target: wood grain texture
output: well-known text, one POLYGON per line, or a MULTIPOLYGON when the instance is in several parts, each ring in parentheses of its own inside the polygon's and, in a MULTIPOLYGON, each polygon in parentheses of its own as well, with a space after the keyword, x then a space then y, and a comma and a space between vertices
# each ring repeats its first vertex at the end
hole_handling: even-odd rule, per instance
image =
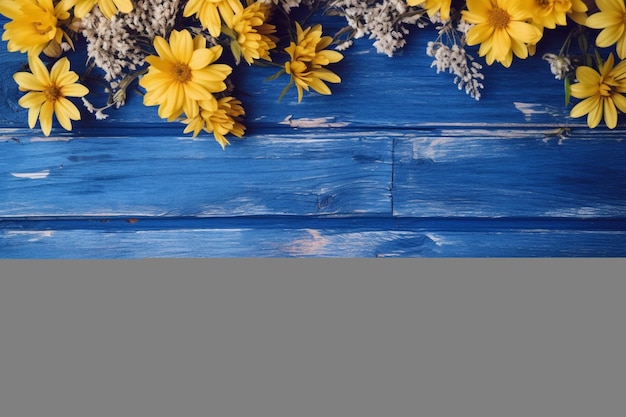
POLYGON ((551 76, 548 64, 538 58, 559 44, 558 32, 541 42, 536 59, 515 60, 510 70, 487 66, 484 95, 478 103, 455 88, 450 74, 437 74, 425 52, 427 42, 435 36, 432 30, 413 32, 405 49, 393 59, 376 53, 369 39, 360 39, 335 68, 343 83, 331 86, 333 96, 307 95, 299 105, 293 90, 279 103, 277 99, 287 79, 263 82, 276 69, 242 66, 235 71, 236 96, 245 103, 247 135, 223 151, 209 134, 192 141, 180 124, 159 120, 155 108, 143 106, 140 92, 130 91, 126 105, 101 122, 83 110, 83 119, 68 133, 56 126, 49 138, 27 127, 27 111, 16 104, 20 95, 11 76, 25 64, 25 55, 6 52, 6 41, 0 45, 0 197, 0 258, 280 257, 469 257, 626 256, 626 149, 624 128, 587 130, 583 120, 571 120, 563 100, 562 83, 551 76))

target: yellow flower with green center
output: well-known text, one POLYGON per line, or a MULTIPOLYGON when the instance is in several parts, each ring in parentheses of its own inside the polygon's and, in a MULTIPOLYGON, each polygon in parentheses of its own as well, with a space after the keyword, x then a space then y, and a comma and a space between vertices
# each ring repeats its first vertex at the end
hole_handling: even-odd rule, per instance
POLYGON ((146 58, 149 65, 147 74, 141 78, 139 84, 147 91, 144 97, 144 104, 148 106, 159 105, 158 113, 160 117, 172 121, 183 113, 189 118, 195 117, 199 110, 198 101, 212 98, 213 93, 224 91, 226 87, 225 80, 232 70, 229 65, 213 63, 222 55, 222 46, 206 47, 206 40, 203 36, 199 35, 192 39, 190 32, 186 30, 179 31, 173 30, 170 35, 169 42, 159 36, 155 37, 154 46, 158 55, 151 55, 146 58))
POLYGON ((232 18, 234 14, 242 10, 243 6, 239 0, 189 0, 185 6, 183 13, 184 18, 194 15, 199 19, 202 26, 210 32, 211 36, 216 37, 220 36, 222 23, 220 18, 232 18))
POLYGON ((223 32, 228 34, 231 39, 231 48, 237 64, 238 64, 242 56, 249 65, 253 63, 255 59, 263 59, 271 62, 269 51, 275 48, 278 38, 272 35, 276 32, 275 26, 267 23, 270 13, 270 7, 259 2, 254 2, 231 17, 227 15, 224 16, 224 21, 227 27, 223 28, 223 32))
POLYGON ((60 44, 64 37, 71 44, 71 40, 60 26, 69 21, 70 17, 69 10, 72 6, 74 0, 63 0, 54 5, 52 0, 3 0, 0 4, 0 13, 13 21, 4 24, 3 40, 8 40, 8 49, 11 53, 17 51, 34 55, 39 55, 42 51, 49 56, 57 56, 61 53, 60 44))
POLYGON ((596 0, 596 4, 600 11, 589 16, 586 21, 586 26, 596 29, 602 29, 596 39, 596 45, 601 48, 611 46, 616 43, 616 51, 621 60, 626 58, 626 7, 623 0, 596 0))
POLYGON ((523 59, 528 56, 528 44, 535 44, 542 38, 542 30, 527 22, 531 17, 529 10, 518 0, 467 0, 467 10, 461 11, 464 20, 475 25, 467 32, 467 45, 474 45, 480 44, 479 55, 486 57, 486 62, 490 65, 495 61, 499 62, 506 67, 511 66, 513 54, 523 59))
POLYGON ((81 18, 88 14, 95 6, 97 4, 101 12, 110 20, 119 11, 123 13, 130 13, 133 9, 133 4, 131 0, 76 0, 74 11, 76 17, 81 18))
POLYGON ((425 9, 426 9, 429 16, 433 16, 436 12, 440 12, 441 18, 445 20, 449 18, 451 5, 451 0, 407 0, 407 4, 410 6, 414 6, 421 5, 425 9))
POLYGON ((567 14, 573 11, 580 11, 585 12, 588 8, 582 0, 526 0, 525 7, 526 8, 531 11, 533 24, 550 29, 554 29, 558 25, 563 26, 567 25, 567 14))
POLYGON ((571 96, 584 100, 575 105, 570 112, 571 117, 576 118, 587 115, 587 123, 590 128, 597 127, 603 117, 607 126, 612 129, 617 126, 617 108, 622 112, 626 112, 626 98, 620 93, 626 93, 626 61, 622 61, 614 67, 614 57, 611 53, 606 62, 600 66, 600 72, 586 66, 579 66, 576 70, 576 76, 578 83, 571 85, 571 96))
POLYGON ((29 59, 29 65, 32 72, 18 72, 13 76, 19 87, 19 91, 28 92, 18 100, 18 104, 23 107, 29 109, 28 116, 29 127, 33 129, 39 119, 42 131, 48 137, 50 133, 54 114, 62 127, 68 131, 72 130, 71 120, 80 120, 80 113, 78 109, 67 97, 84 97, 88 92, 88 88, 76 82, 79 78, 77 74, 70 70, 69 60, 65 57, 57 61, 49 72, 39 57, 31 55, 29 59))
POLYGON ((291 83, 295 84, 298 94, 298 103, 302 99, 303 91, 311 88, 321 94, 328 95, 332 93, 329 88, 324 82, 338 83, 341 82, 341 78, 331 71, 323 67, 329 64, 338 62, 343 59, 343 55, 336 51, 324 49, 332 43, 332 37, 328 36, 322 36, 322 27, 318 24, 303 30, 299 23, 296 22, 297 37, 295 42, 291 42, 289 47, 285 48, 290 57, 290 61, 286 62, 284 70, 287 74, 291 75, 291 83))

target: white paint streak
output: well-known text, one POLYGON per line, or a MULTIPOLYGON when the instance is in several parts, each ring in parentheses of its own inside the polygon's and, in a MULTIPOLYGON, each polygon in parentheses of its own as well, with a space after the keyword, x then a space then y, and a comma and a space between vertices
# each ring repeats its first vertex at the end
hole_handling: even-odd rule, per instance
POLYGON ((17 178, 36 179, 43 179, 47 178, 50 172, 49 170, 42 170, 44 171, 36 172, 15 173, 11 173, 11 175, 17 178))
POLYGON ((6 235, 13 236, 32 236, 26 241, 31 242, 35 242, 45 238, 49 238, 53 236, 55 232, 53 231, 8 231, 6 235))
POLYGON ((518 111, 522 112, 524 116, 526 121, 531 121, 533 115, 541 114, 545 114, 556 117, 562 117, 561 111, 555 108, 541 104, 530 103, 514 102, 513 104, 518 111))
POLYGON ((281 122, 278 124, 285 124, 291 127, 300 128, 311 128, 334 127, 344 127, 350 124, 346 122, 335 122, 333 117, 306 118, 293 119, 291 115, 289 115, 281 122))
POLYGON ((33 137, 31 138, 30 138, 29 142, 55 142, 60 141, 67 142, 73 139, 74 138, 68 137, 33 137))

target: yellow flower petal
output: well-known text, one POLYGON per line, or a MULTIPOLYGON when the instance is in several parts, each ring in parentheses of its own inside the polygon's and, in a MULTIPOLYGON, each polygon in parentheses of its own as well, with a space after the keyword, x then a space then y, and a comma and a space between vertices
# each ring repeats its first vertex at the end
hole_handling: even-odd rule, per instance
POLYGON ((45 136, 49 136, 51 132, 52 125, 52 121, 54 110, 54 104, 50 101, 45 101, 41 107, 39 119, 41 128, 45 136))

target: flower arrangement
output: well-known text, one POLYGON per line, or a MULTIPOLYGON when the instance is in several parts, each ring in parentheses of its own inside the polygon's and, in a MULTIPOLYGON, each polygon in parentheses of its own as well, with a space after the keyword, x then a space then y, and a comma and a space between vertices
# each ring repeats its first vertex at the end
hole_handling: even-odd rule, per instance
POLYGON ((235 97, 236 87, 230 78, 232 73, 251 65, 275 66, 277 72, 267 80, 288 79, 279 99, 295 87, 299 103, 307 93, 331 94, 330 84, 342 82, 332 66, 344 58, 343 54, 358 38, 369 38, 379 53, 391 57, 406 44, 406 35, 413 29, 434 27, 438 36, 428 43, 426 52, 437 72, 452 72, 456 86, 478 101, 484 86, 483 64, 510 68, 519 59, 534 58, 537 46, 549 31, 562 28, 569 30, 560 50, 542 55, 553 77, 563 81, 566 104, 573 98, 580 100, 571 109, 570 117, 587 117, 587 125, 593 129, 603 121, 608 128, 616 128, 619 113, 626 113, 626 7, 623 0, 189 0, 1 0, 0 11, 7 19, 2 36, 10 52, 24 53, 29 61, 26 70, 15 73, 13 78, 22 94, 18 104, 27 109, 30 129, 38 124, 45 135, 50 135, 54 117, 63 129, 72 130, 72 122, 82 118, 77 99, 97 119, 107 118, 106 110, 123 107, 129 85, 140 88, 145 106, 156 106, 159 118, 184 124, 183 132, 196 137, 203 132, 210 133, 223 148, 229 144, 227 136, 244 137, 244 104, 235 97), (108 98, 102 106, 94 104, 87 81, 90 77, 99 81, 108 98), (342 20, 341 29, 327 34, 319 23, 310 22, 319 14, 342 20), (86 50, 87 61, 81 74, 70 69, 69 55, 78 51, 77 45, 86 50))

